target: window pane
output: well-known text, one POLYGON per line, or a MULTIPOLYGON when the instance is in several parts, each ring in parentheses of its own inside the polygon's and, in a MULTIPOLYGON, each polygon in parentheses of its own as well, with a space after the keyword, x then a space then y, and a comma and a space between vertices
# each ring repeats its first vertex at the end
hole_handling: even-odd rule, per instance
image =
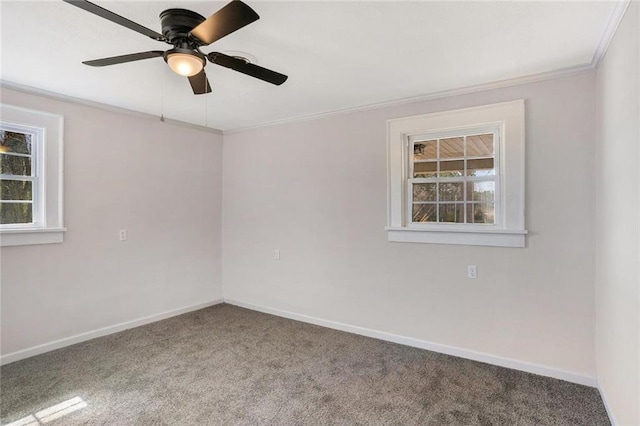
POLYGON ((436 183, 429 183, 425 184, 413 184, 413 201, 436 201, 436 183))
POLYGON ((464 223, 464 204, 440 204, 439 206, 440 222, 460 223, 464 223))
POLYGON ((434 160, 434 162, 424 162, 414 163, 414 178, 421 178, 436 177, 437 173, 437 164, 434 160))
POLYGON ((413 142, 413 179, 427 178, 431 181, 427 183, 412 183, 410 190, 412 198, 412 222, 417 223, 431 222, 448 223, 474 223, 491 224, 495 223, 496 167, 494 144, 494 134, 489 133, 468 136, 452 137, 435 140, 422 140, 413 142), (492 179, 489 181, 474 181, 478 176, 492 179))
POLYGON ((463 176, 464 172, 464 160, 456 160, 452 161, 440 161, 440 177, 452 177, 463 176))
POLYGON ((439 193, 440 197, 440 201, 463 201, 463 182, 456 182, 454 183, 440 183, 439 193))
POLYGON ((493 134, 486 134, 482 135, 475 135, 467 137, 467 157, 493 156, 494 151, 493 146, 493 134))
POLYGON ((414 143, 414 161, 425 160, 435 160, 437 153, 437 140, 432 140, 430 141, 423 141, 414 143))
POLYGON ((440 139, 440 158, 460 158, 464 157, 464 138, 460 137, 454 137, 456 138, 440 139))
POLYGON ((481 201, 487 203, 493 203, 495 198, 495 181, 484 181, 482 182, 467 182, 467 201, 481 201))
POLYGON ((32 135, 15 132, 0 130, 0 152, 9 152, 25 154, 31 154, 32 146, 32 135))
POLYGON ((26 181, 0 180, 0 199, 5 200, 32 200, 32 182, 26 181))
POLYGON ((25 223, 32 223, 32 203, 0 203, 0 224, 25 223))
POLYGON ((494 203, 474 203, 467 205, 467 222, 470 223, 491 224, 495 224, 495 220, 494 203))
POLYGON ((0 154, 0 174, 16 175, 27 176, 31 176, 31 157, 26 157, 0 154))
POLYGON ((495 175, 494 160, 493 158, 486 158, 484 159, 479 159, 467 160, 467 176, 491 176, 495 175))
POLYGON ((436 211, 436 204, 414 204, 412 214, 412 222, 437 222, 436 211))

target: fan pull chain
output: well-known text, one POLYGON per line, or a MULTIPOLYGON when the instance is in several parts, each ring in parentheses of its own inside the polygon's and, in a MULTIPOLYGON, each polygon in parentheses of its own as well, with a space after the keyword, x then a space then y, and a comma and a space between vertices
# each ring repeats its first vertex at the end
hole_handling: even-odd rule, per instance
POLYGON ((160 121, 163 122, 165 121, 164 116, 164 100, 165 84, 166 70, 163 66, 161 73, 161 110, 160 121))

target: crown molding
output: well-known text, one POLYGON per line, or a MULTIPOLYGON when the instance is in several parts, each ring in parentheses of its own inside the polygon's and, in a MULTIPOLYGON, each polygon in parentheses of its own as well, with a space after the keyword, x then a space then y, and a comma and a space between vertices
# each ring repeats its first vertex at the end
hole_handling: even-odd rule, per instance
POLYGON ((299 116, 287 119, 273 121, 245 127, 224 130, 222 134, 231 134, 260 129, 330 117, 343 114, 384 108, 467 94, 548 80, 576 75, 589 72, 595 70, 603 59, 632 0, 618 0, 601 36, 593 57, 590 63, 562 69, 488 83, 441 91, 408 98, 402 98, 385 102, 362 105, 353 107, 299 116))
POLYGON ((600 40, 593 57, 591 63, 594 69, 598 67, 600 63, 605 56, 607 51, 628 8, 631 3, 631 0, 622 0, 616 2, 615 8, 600 38, 600 40))
POLYGON ((587 64, 519 77, 454 89, 435 92, 427 94, 377 103, 369 104, 299 116, 291 118, 263 123, 256 125, 226 130, 222 130, 224 135, 231 134, 294 123, 326 118, 339 115, 391 107, 462 95, 537 82, 566 77, 590 72, 594 70, 594 64, 587 64))
POLYGON ((165 117, 160 117, 156 115, 114 106, 58 93, 12 82, 0 79, 0 88, 7 89, 23 93, 40 96, 50 99, 89 107, 111 112, 119 113, 140 118, 161 121, 165 123, 177 126, 190 128, 220 135, 224 134, 221 130, 165 117))

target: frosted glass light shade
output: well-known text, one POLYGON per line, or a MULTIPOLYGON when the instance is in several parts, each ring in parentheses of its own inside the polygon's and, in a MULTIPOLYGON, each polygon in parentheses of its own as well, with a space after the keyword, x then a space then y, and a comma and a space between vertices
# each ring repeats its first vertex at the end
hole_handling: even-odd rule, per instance
POLYGON ((188 77, 196 75, 202 70, 204 65, 202 59, 194 55, 183 53, 170 53, 167 58, 167 62, 170 68, 176 73, 183 76, 188 77))

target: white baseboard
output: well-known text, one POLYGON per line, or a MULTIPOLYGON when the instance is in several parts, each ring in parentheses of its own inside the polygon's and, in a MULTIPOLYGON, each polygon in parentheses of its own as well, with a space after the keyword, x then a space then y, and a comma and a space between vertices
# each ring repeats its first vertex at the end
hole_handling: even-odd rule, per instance
POLYGON ((0 365, 4 365, 47 352, 103 336, 155 322, 165 319, 218 304, 223 303, 223 299, 217 299, 215 300, 160 313, 102 328, 39 345, 29 348, 0 356, 0 365))
POLYGON ((103 336, 162 320, 168 318, 222 303, 226 303, 253 310, 316 325, 365 336, 454 356, 549 377, 598 388, 602 396, 606 408, 613 425, 616 425, 613 415, 603 391, 598 385, 595 378, 559 369, 474 351, 466 349, 413 338, 305 315, 252 304, 225 298, 181 308, 94 330, 0 356, 0 366, 47 352, 103 336))
POLYGON ((225 298, 225 303, 253 310, 316 325, 347 332, 405 345, 490 364, 562 380, 592 387, 597 387, 596 378, 564 370, 498 356, 457 347, 422 340, 333 321, 252 304, 225 298))
POLYGON ((598 380, 597 387, 597 388, 603 401, 606 411, 612 426, 617 426, 619 422, 617 422, 613 411, 609 403, 606 393, 602 387, 599 381, 598 380))

